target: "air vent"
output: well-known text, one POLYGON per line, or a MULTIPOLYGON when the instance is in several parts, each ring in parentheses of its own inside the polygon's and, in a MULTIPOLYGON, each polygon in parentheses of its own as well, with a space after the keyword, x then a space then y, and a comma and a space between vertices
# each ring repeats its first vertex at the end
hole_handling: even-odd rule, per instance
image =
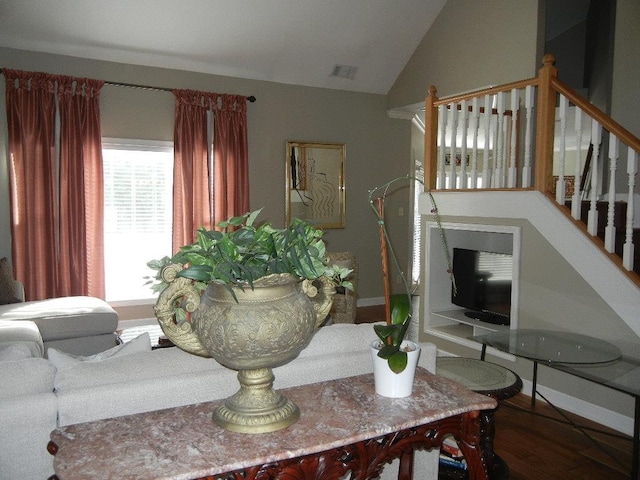
POLYGON ((335 65, 332 72, 330 76, 335 77, 344 78, 348 79, 353 80, 358 70, 358 67, 342 65, 335 65))

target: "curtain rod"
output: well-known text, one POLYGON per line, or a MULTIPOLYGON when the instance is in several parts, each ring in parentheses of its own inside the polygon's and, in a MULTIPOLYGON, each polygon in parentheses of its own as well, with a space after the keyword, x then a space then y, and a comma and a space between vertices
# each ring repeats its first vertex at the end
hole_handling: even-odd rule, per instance
MULTIPOLYGON (((118 82, 105 81, 106 85, 118 86, 132 88, 136 88, 140 89, 162 91, 171 92, 174 90, 170 88, 149 86, 144 85, 134 84, 118 82)), ((256 97, 252 95, 246 97, 248 101, 252 103, 256 101, 256 97)))
MULTIPOLYGON (((172 92, 173 89, 169 88, 149 86, 136 84, 117 82, 105 81, 106 85, 118 86, 132 88, 136 88, 140 89, 161 91, 172 92)), ((256 102, 256 97, 252 95, 245 98, 252 103, 256 102)), ((4 71, 0 68, 0 74, 4 71)))

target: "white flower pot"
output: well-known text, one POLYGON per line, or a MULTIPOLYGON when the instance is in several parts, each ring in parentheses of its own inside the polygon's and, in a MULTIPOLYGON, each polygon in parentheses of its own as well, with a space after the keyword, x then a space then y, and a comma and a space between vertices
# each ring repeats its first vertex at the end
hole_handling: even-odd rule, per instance
POLYGON ((373 366, 375 386, 376 393, 382 396, 394 398, 398 398, 410 396, 412 392, 415 373, 420 354, 420 348, 415 342, 407 340, 403 341, 401 348, 408 348, 412 350, 407 352, 408 360, 405 370, 399 373, 394 373, 389 367, 386 359, 379 358, 377 354, 379 350, 380 340, 377 339, 371 342, 370 347, 373 362, 373 366))

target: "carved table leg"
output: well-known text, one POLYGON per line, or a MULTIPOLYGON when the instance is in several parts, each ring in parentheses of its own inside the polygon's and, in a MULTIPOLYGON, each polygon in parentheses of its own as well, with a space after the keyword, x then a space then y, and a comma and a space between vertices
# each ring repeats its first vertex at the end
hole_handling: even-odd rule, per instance
POLYGON ((488 472, 484 449, 482 448, 482 444, 486 442, 486 430, 493 426, 493 418, 489 418, 489 424, 482 425, 485 421, 481 421, 479 412, 476 411, 463 414, 462 419, 462 430, 459 444, 467 463, 469 476, 469 480, 488 480, 488 472))
MULTIPOLYGON (((49 441, 47 445, 47 451, 53 456, 55 456, 58 451, 58 447, 53 441, 49 441)), ((47 480, 58 480, 58 479, 57 475, 53 474, 55 475, 49 476, 47 480)))
POLYGON ((398 475, 398 480, 412 480, 413 478, 414 454, 414 450, 403 452, 400 457, 398 475))

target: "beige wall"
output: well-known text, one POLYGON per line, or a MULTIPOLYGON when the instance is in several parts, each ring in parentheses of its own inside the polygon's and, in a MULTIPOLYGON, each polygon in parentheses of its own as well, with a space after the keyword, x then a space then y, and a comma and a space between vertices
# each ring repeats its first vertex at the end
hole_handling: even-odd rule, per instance
POLYGON ((509 0, 448 0, 440 13, 389 92, 388 98, 390 109, 423 102, 429 86, 436 85, 440 97, 492 85, 497 85, 533 77, 541 63, 538 51, 538 0, 520 0, 516 2, 509 0))
MULTIPOLYGON (((377 224, 367 204, 368 189, 409 171, 411 124, 406 120, 390 119, 386 113, 386 96, 303 87, 170 70, 81 59, 0 48, 0 66, 10 68, 89 77, 106 80, 173 88, 186 88, 257 96, 257 102, 248 105, 251 209, 265 207, 263 217, 277 224, 284 224, 285 141, 293 140, 346 143, 346 204, 347 208, 346 229, 328 230, 325 236, 331 251, 354 251, 360 263, 359 298, 383 297, 377 224)), ((102 126, 105 137, 113 137, 173 140, 173 99, 170 93, 105 86, 101 94, 102 126)), ((0 256, 10 256, 10 244, 6 147, 5 84, 3 80, 0 84, 0 219, 0 256)), ((397 216, 389 220, 398 234, 397 249, 403 265, 407 262, 407 216, 397 216)), ((394 200, 394 213, 400 205, 408 212, 408 192, 405 188, 394 200)))
POLYGON ((640 34, 638 30, 640 23, 640 3, 636 0, 617 0, 616 7, 614 64, 613 69, 611 108, 612 117, 636 136, 640 137, 640 34))

